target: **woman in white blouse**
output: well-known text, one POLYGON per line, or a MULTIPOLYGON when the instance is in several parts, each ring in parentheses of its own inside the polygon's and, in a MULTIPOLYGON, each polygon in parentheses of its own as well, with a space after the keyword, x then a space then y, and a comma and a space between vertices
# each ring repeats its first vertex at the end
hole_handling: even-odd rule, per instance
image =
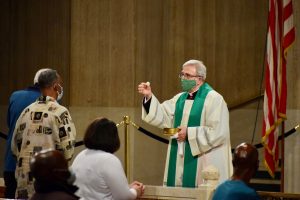
POLYGON ((120 142, 117 128, 115 123, 105 118, 97 118, 89 125, 85 133, 84 139, 84 143, 87 148, 78 154, 72 165, 72 169, 76 176, 75 184, 79 189, 76 194, 82 199, 91 200, 124 200, 128 200, 135 199, 143 194, 144 190, 144 187, 142 183, 135 181, 129 185, 120 161, 113 153, 117 151, 120 146, 120 142))

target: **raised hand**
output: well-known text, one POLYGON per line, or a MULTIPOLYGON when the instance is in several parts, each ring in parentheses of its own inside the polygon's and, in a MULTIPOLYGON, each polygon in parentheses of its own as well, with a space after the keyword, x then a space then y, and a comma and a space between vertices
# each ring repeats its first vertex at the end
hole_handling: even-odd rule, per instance
POLYGON ((138 92, 146 97, 147 100, 151 98, 152 94, 152 92, 151 87, 149 82, 141 82, 138 86, 138 92))

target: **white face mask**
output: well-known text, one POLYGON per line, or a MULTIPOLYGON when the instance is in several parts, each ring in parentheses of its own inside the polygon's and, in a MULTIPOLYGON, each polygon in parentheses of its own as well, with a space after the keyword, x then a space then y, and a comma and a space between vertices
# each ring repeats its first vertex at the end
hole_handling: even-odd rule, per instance
POLYGON ((63 87, 62 86, 58 84, 61 88, 61 92, 60 93, 57 91, 58 96, 57 97, 57 101, 60 101, 62 99, 63 95, 63 87))

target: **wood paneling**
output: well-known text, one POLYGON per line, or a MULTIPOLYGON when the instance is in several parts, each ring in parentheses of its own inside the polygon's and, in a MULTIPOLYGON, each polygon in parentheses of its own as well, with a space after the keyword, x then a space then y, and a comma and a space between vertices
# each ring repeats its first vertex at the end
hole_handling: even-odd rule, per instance
POLYGON ((216 28, 215 37, 216 50, 215 65, 215 76, 212 78, 216 81, 215 86, 223 95, 229 104, 237 104, 246 100, 259 94, 259 88, 264 65, 265 40, 267 28, 267 16, 268 6, 267 1, 239 1, 229 0, 216 3, 216 19, 215 24, 216 28))
POLYGON ((135 96, 136 101, 136 105, 139 105, 142 97, 137 93, 137 84, 143 81, 150 81, 151 83, 152 89, 156 95, 160 96, 162 92, 162 88, 164 87, 162 80, 165 76, 169 76, 172 74, 163 74, 161 73, 164 67, 162 60, 163 54, 163 41, 162 43, 164 25, 163 18, 164 11, 163 5, 164 1, 157 0, 151 1, 145 0, 139 1, 136 1, 136 20, 135 18, 136 26, 135 31, 136 37, 136 53, 135 58, 136 62, 136 82, 134 90, 132 91, 135 96))
POLYGON ((31 0, 11 0, 0 2, 5 7, 1 7, 1 12, 4 17, 1 21, 1 35, 1 42, 5 43, 1 47, 1 72, 0 76, 1 82, 1 93, 4 95, 0 102, 6 104, 8 97, 12 91, 26 87, 33 84, 33 78, 36 71, 40 68, 48 67, 56 69, 61 75, 65 83, 64 86, 65 91, 64 101, 68 103, 69 67, 70 25, 70 4, 69 0, 51 0, 47 1, 31 0))
POLYGON ((10 10, 10 2, 8 1, 0 1, 0 29, 1 27, 0 36, 0 78, 1 82, 0 87, 1 95, 0 102, 3 106, 4 105, 8 104, 8 98, 10 93, 12 89, 13 88, 9 87, 12 83, 13 82, 12 77, 10 77, 8 73, 10 66, 10 55, 11 51, 10 46, 10 34, 11 36, 10 27, 11 23, 10 10))
POLYGON ((259 94, 259 86, 263 69, 264 46, 266 30, 267 2, 257 1, 200 1, 194 0, 178 1, 168 0, 164 1, 156 0, 129 0, 125 3, 121 1, 112 1, 78 0, 72 2, 72 7, 71 86, 71 104, 75 106, 93 105, 98 106, 135 106, 139 104, 141 97, 136 91, 137 84, 142 81, 150 81, 155 94, 160 99, 165 100, 180 91, 179 81, 177 75, 185 61, 193 58, 203 60, 207 66, 208 72, 207 79, 210 84, 223 94, 228 104, 236 104, 259 94))
MULTIPOLYGON (((300 1, 293 1, 293 11, 294 22, 296 30, 296 39, 293 45, 288 52, 287 63, 287 71, 288 97, 287 99, 288 109, 300 109, 300 80, 299 76, 300 72, 300 27, 300 14, 300 1)), ((296 119, 297 121, 298 119, 298 125, 300 122, 300 118, 296 119)), ((290 119, 288 115, 288 119, 290 119)))
MULTIPOLYGON (((32 83, 32 77, 37 69, 43 67, 52 67, 58 69, 65 81, 65 102, 69 103, 68 95, 70 95, 70 105, 77 106, 99 106, 134 107, 139 105, 141 97, 136 90, 137 84, 142 81, 150 81, 155 95, 162 100, 168 99, 180 90, 180 85, 177 76, 182 64, 187 60, 193 58, 203 60, 207 67, 207 81, 218 91, 222 94, 229 105, 235 105, 259 94, 259 89, 264 63, 265 40, 267 21, 267 1, 255 0, 229 0, 225 1, 209 0, 176 0, 126 0, 122 1, 114 0, 41 0, 1 1, 0 65, 0 77, 3 84, 0 84, 2 94, 1 103, 6 105, 9 94, 14 90, 23 88, 32 83)), ((289 80, 296 80, 294 69, 299 63, 297 51, 291 51, 288 73, 289 80)), ((299 95, 289 91, 290 107, 299 108, 299 95)), ((299 83, 289 84, 290 91, 299 89, 299 83)), ((299 5, 295 2, 295 17, 298 19, 299 5)), ((299 20, 295 19, 296 27, 299 20)))
POLYGON ((133 92, 135 87, 134 82, 135 69, 134 50, 135 46, 134 29, 134 2, 129 0, 125 1, 114 0, 110 1, 86 0, 74 0, 72 3, 72 12, 71 19, 72 23, 71 30, 71 69, 70 73, 71 77, 71 105, 76 106, 133 106, 133 92))

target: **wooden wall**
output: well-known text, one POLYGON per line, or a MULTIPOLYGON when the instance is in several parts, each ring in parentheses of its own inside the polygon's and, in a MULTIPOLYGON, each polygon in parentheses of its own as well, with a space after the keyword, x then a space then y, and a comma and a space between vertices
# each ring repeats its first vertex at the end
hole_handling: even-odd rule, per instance
POLYGON ((47 67, 56 69, 62 76, 65 83, 64 86, 65 91, 64 101, 68 103, 68 98, 69 94, 68 90, 69 86, 70 46, 70 0, 26 0, 22 1, 16 0, 5 0, 0 3, 1 22, 0 41, 1 46, 0 55, 0 77, 1 81, 0 88, 1 93, 0 104, 7 104, 9 95, 15 90, 24 88, 33 84, 33 77, 38 69, 47 67))
POLYGON ((187 0, 183 1, 165 0, 133 0, 121 1, 73 0, 72 4, 71 31, 71 66, 70 70, 71 82, 71 106, 103 106, 132 107, 139 104, 140 98, 136 91, 137 84, 142 81, 150 81, 156 95, 161 99, 166 99, 177 93, 180 89, 177 75, 180 71, 181 65, 187 60, 193 58, 203 60, 207 66, 208 70, 207 80, 214 87, 223 94, 229 104, 237 104, 258 95, 261 76, 263 69, 263 62, 267 14, 267 1, 249 1, 245 0, 241 1, 230 0, 226 1, 209 1, 187 0))
POLYGON ((135 72, 135 67, 134 60, 135 56, 134 11, 134 1, 121 1, 115 0, 109 1, 87 0, 89 1, 75 0, 72 3, 71 26, 71 100, 70 102, 72 106, 115 106, 122 107, 133 106, 133 99, 135 72))
MULTIPOLYGON (((287 104, 289 109, 300 109, 300 81, 299 77, 300 71, 300 27, 300 14, 300 1, 293 1, 293 12, 294 22, 296 30, 296 39, 292 47, 288 53, 287 76, 288 89, 288 93, 287 104)), ((295 119, 298 120, 298 125, 300 122, 300 117, 295 119)))
MULTIPOLYGON (((180 90, 177 75, 183 62, 192 58, 203 60, 208 70, 207 81, 224 96, 229 105, 238 104, 259 94, 259 86, 263 68, 267 13, 267 1, 255 0, 228 0, 224 1, 210 0, 187 0, 183 1, 167 0, 128 0, 124 1, 112 0, 22 0, 8 0, 0 2, 1 15, 0 52, 1 105, 5 105, 11 92, 31 84, 33 76, 37 69, 44 67, 52 67, 58 69, 65 81, 65 104, 73 106, 94 106, 135 107, 140 103, 140 97, 136 91, 137 84, 142 81, 150 81, 156 96, 163 100, 169 98, 180 90)), ((288 107, 300 108, 298 94, 289 94, 292 103, 288 107)), ((292 61, 288 63, 292 68, 300 63, 296 56, 290 56, 292 61)), ((297 90, 299 84, 289 84, 291 88, 297 90)), ((295 79, 293 72, 288 70, 291 80, 295 79)), ((295 2, 295 8, 300 6, 295 2)))

